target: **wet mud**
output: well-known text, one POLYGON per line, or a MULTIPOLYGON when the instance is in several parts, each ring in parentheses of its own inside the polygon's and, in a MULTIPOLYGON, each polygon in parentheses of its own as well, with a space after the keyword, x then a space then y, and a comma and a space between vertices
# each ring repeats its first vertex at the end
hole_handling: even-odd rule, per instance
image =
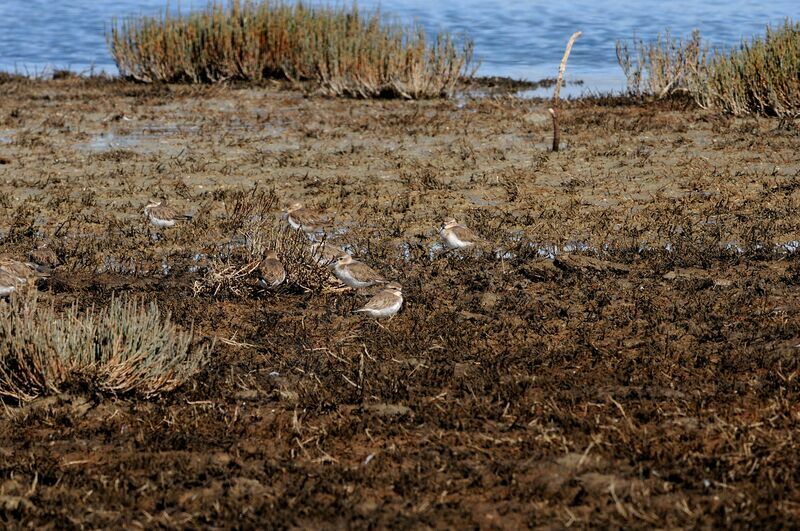
POLYGON ((796 122, 759 118, 730 118, 695 109, 686 101, 642 102, 613 98, 564 102, 561 152, 549 152, 551 125, 546 102, 501 95, 421 102, 327 99, 287 86, 243 87, 148 86, 96 79, 4 80, 0 88, 0 252, 24 259, 29 250, 47 244, 63 262, 37 289, 53 305, 91 307, 122 293, 152 299, 178 323, 217 343, 203 372, 174 392, 150 400, 99 393, 87 381, 26 404, 6 402, 0 415, 0 521, 4 527, 125 528, 299 527, 433 528, 781 526, 800 518, 798 350, 800 346, 800 131, 796 122), (279 211, 297 200, 328 213, 327 239, 402 285, 406 304, 393 320, 376 321, 354 313, 370 296, 343 288, 300 255, 304 236, 286 232, 279 211), (254 277, 227 284, 208 272, 244 264, 253 226, 294 254, 288 284, 275 292, 259 289, 254 277), (472 250, 446 251, 436 233, 443 217, 456 217, 486 241, 472 250), (162 231, 148 224, 142 210, 150 199, 163 197, 193 220, 162 231))

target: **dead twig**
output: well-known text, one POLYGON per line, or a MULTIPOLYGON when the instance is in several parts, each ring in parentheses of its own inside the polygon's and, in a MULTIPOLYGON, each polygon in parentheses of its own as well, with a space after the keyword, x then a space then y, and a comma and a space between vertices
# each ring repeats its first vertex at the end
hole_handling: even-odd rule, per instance
POLYGON ((583 34, 579 30, 572 35, 567 44, 565 52, 560 65, 554 92, 552 108, 547 109, 553 118, 553 140, 552 151, 557 152, 559 151, 560 138, 559 119, 560 91, 565 71, 568 58, 571 52, 572 47, 576 39, 583 34))

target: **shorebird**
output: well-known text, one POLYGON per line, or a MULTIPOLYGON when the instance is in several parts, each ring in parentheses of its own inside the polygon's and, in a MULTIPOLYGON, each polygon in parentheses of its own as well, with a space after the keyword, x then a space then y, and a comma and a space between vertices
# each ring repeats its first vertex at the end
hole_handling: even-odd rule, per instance
POLYGON ((323 216, 316 212, 303 206, 301 203, 294 203, 284 211, 285 216, 290 226, 296 230, 301 230, 307 233, 313 233, 318 231, 321 227, 323 220, 323 216))
POLYGON ((398 313, 403 303, 402 289, 401 285, 395 282, 390 282, 385 288, 380 291, 362 308, 355 310, 357 312, 363 312, 374 318, 378 318, 391 317, 398 313))
POLYGON ((311 243, 311 254, 317 263, 323 266, 330 266, 334 264, 341 255, 346 254, 339 248, 324 242, 311 243))
POLYGON ((173 209, 159 202, 152 201, 145 207, 144 211, 152 224, 160 228, 173 227, 179 220, 190 220, 193 218, 189 215, 184 215, 176 213, 173 209))
POLYGON ((49 268, 53 268, 61 264, 61 262, 57 255, 51 248, 46 245, 43 245, 29 252, 28 258, 32 263, 49 268))
POLYGON ((36 279, 46 277, 49 275, 40 269, 36 264, 23 262, 5 257, 0 257, 0 296, 5 297, 16 291, 19 285, 29 285, 34 283, 36 279))
POLYGON ((269 288, 276 287, 285 281, 286 277, 285 268, 277 256, 277 252, 271 249, 266 255, 265 259, 261 261, 258 268, 260 276, 259 283, 262 287, 269 288))
POLYGON ((47 273, 40 268, 37 264, 26 262, 22 262, 6 257, 0 257, 0 270, 18 279, 18 283, 25 283, 33 279, 38 278, 46 277, 47 273))
POLYGON ((20 283, 20 279, 16 276, 9 273, 3 270, 0 270, 0 297, 7 297, 13 293, 17 289, 17 285, 20 283))
POLYGON ((452 218, 444 220, 439 232, 440 236, 444 239, 447 245, 451 249, 462 249, 474 246, 476 243, 480 242, 480 238, 474 234, 471 230, 457 222, 452 218))
POLYGON ((334 273, 336 277, 348 286, 352 288, 364 288, 379 284, 386 283, 386 281, 382 276, 367 265, 362 262, 355 260, 348 254, 343 254, 336 262, 334 269, 334 273))

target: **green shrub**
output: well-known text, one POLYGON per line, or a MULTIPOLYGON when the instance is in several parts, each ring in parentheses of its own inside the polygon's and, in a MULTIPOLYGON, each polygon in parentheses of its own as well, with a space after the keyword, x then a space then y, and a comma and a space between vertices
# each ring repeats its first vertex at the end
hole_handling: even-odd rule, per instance
POLYGON ((193 334, 181 331, 167 318, 163 318, 155 303, 146 304, 136 299, 113 298, 107 308, 80 313, 75 305, 61 313, 39 302, 35 294, 28 297, 12 297, 10 301, 0 301, 0 396, 26 401, 40 395, 60 392, 67 386, 83 382, 99 391, 122 394, 134 392, 145 397, 175 389, 195 373, 206 360, 207 347, 192 348, 193 334))
POLYGON ((227 6, 214 1, 206 10, 183 16, 140 17, 113 22, 108 39, 110 49, 121 75, 145 82, 180 82, 201 83, 231 80, 259 81, 271 78, 313 81, 329 94, 362 97, 392 96, 414 98, 449 96, 462 76, 467 75, 472 55, 472 43, 468 40, 460 50, 448 33, 438 34, 431 43, 420 26, 405 27, 398 24, 383 24, 378 11, 363 17, 357 8, 307 7, 301 3, 287 6, 281 2, 260 2, 233 0, 227 6))

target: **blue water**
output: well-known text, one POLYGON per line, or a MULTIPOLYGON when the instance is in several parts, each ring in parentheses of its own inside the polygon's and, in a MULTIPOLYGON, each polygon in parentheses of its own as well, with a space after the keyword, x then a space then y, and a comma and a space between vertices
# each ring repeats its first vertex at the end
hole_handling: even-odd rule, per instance
MULTIPOLYGON (((800 0, 725 0, 693 1, 645 0, 637 2, 614 0, 539 1, 499 0, 359 0, 359 7, 370 8, 380 6, 383 14, 404 21, 418 21, 431 31, 446 30, 456 34, 468 34, 474 39, 476 55, 482 61, 478 74, 507 76, 533 80, 555 76, 567 40, 573 31, 580 30, 583 34, 574 47, 568 66, 567 78, 584 80, 583 90, 603 91, 622 90, 624 79, 616 61, 615 41, 636 35, 649 39, 668 27, 674 35, 688 35, 693 28, 699 28, 704 38, 717 47, 735 46, 744 38, 763 33, 767 24, 780 24, 787 17, 800 21, 800 0)), ((68 68, 78 72, 103 71, 114 74, 116 69, 108 53, 104 36, 112 18, 143 14, 155 15, 166 6, 166 0, 0 0, 0 70, 37 74, 57 68, 68 68)), ((170 2, 173 9, 179 4, 183 11, 207 6, 206 0, 170 2)), ((348 0, 337 4, 351 5, 348 0)))

